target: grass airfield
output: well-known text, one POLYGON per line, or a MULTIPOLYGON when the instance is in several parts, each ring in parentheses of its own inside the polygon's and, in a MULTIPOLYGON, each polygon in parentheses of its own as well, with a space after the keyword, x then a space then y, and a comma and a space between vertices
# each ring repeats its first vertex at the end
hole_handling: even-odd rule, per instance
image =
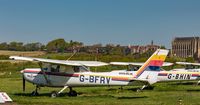
MULTIPOLYGON (((145 90, 141 92, 136 92, 137 88, 142 86, 124 86, 122 90, 120 86, 102 87, 84 87, 72 88, 78 92, 78 97, 71 97, 67 96, 68 88, 59 97, 53 98, 50 97, 50 93, 53 91, 58 91, 62 88, 52 88, 44 87, 39 90, 40 96, 31 96, 30 94, 35 88, 35 86, 27 82, 26 83, 26 90, 24 93, 22 90, 22 80, 20 72, 23 68, 33 68, 38 67, 38 63, 26 62, 16 62, 18 61, 1 60, 0 65, 0 91, 7 92, 9 96, 13 99, 12 105, 85 105, 141 105, 196 105, 200 104, 200 85, 198 86, 195 85, 196 82, 179 82, 163 83, 159 83, 155 84, 153 90, 145 90)), ((54 57, 67 58, 66 55, 51 55, 51 54, 47 56, 54 57)), ((82 60, 90 60, 91 56, 82 56, 85 58, 82 60)), ((100 69, 110 71, 112 70, 108 67, 100 69)), ((82 55, 78 58, 76 59, 81 59, 82 55)), ((109 58, 103 57, 107 59, 109 58)))
POLYGON ((126 86, 122 88, 124 89, 120 89, 120 86, 104 87, 86 87, 72 88, 77 91, 79 95, 76 97, 70 97, 66 95, 68 91, 68 89, 65 90, 65 93, 62 93, 59 97, 53 98, 50 97, 50 93, 55 90, 58 91, 62 88, 50 88, 46 87, 39 90, 40 95, 38 96, 30 96, 30 94, 34 89, 35 87, 31 84, 27 82, 26 83, 26 91, 22 93, 22 82, 21 78, 0 78, 1 82, 0 86, 0 90, 3 91, 7 92, 9 95, 13 100, 13 105, 68 105, 84 105, 82 104, 91 105, 195 105, 200 104, 200 86, 196 86, 195 87, 194 82, 180 82, 164 83, 160 83, 153 85, 155 86, 153 90, 145 90, 141 92, 136 92, 136 89, 140 87, 138 86, 126 86))

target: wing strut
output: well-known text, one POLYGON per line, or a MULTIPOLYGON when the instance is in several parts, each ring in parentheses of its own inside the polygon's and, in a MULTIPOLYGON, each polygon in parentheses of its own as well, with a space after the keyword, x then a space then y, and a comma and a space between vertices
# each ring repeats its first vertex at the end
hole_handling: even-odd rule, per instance
POLYGON ((42 67, 42 62, 38 62, 39 65, 42 73, 46 81, 46 83, 50 85, 51 84, 48 78, 47 77, 47 76, 43 68, 42 67))

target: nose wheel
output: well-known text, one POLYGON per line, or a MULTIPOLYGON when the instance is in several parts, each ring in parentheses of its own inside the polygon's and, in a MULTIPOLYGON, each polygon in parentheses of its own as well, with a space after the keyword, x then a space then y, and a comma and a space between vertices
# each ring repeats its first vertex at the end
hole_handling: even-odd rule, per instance
POLYGON ((38 92, 39 86, 36 86, 36 88, 31 94, 31 96, 38 96, 40 94, 38 92))

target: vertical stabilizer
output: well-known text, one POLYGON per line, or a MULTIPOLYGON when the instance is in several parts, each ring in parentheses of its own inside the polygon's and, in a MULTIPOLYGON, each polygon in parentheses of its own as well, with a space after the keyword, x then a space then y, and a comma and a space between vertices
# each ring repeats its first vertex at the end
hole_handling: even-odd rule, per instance
POLYGON ((161 49, 157 49, 159 50, 156 50, 150 58, 140 67, 134 76, 134 78, 138 78, 145 70, 149 70, 156 71, 160 70, 160 68, 163 64, 168 54, 169 50, 161 49))

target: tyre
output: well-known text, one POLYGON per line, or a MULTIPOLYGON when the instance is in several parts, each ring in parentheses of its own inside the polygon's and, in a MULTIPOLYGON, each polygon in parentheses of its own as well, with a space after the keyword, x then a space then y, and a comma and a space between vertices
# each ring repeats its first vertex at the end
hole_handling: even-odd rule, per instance
POLYGON ((33 91, 31 94, 31 96, 38 96, 40 94, 36 91, 33 91))
POLYGON ((77 92, 75 91, 70 91, 68 95, 72 97, 76 97, 77 96, 77 92))
POLYGON ((58 96, 58 93, 55 91, 54 90, 51 94, 51 97, 54 98, 58 96))

